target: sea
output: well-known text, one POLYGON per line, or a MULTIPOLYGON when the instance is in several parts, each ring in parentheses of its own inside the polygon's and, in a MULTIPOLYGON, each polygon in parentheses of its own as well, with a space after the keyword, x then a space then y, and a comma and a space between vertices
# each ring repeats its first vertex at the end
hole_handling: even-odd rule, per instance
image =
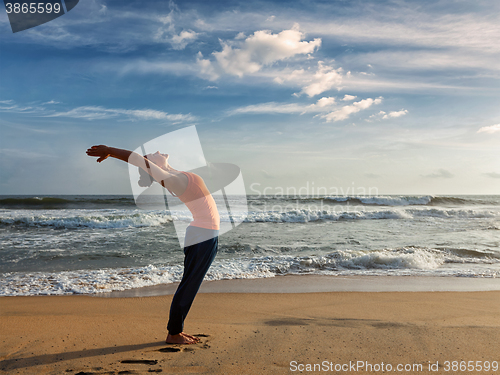
MULTIPOLYGON (((246 203, 246 209, 231 213, 239 225, 219 237, 218 254, 205 280, 268 278, 285 275, 382 276, 430 276, 452 278, 500 278, 500 195, 478 196, 385 195, 367 196, 249 196, 229 196, 229 202, 246 203)), ((96 294, 178 282, 182 276, 183 252, 180 246, 174 224, 175 220, 189 222, 190 218, 168 210, 144 210, 135 205, 134 196, 98 195, 0 196, 0 296, 96 294)))

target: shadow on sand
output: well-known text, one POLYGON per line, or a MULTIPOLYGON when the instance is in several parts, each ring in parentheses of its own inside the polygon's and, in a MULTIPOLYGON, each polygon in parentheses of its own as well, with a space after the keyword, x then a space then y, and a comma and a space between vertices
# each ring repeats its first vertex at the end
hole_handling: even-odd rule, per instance
POLYGON ((165 342, 163 341, 133 345, 127 345, 102 348, 60 353, 56 354, 48 354, 30 357, 6 359, 0 362, 0 370, 4 371, 41 365, 45 365, 62 361, 98 356, 139 350, 148 348, 159 347, 157 348, 165 347, 165 342))

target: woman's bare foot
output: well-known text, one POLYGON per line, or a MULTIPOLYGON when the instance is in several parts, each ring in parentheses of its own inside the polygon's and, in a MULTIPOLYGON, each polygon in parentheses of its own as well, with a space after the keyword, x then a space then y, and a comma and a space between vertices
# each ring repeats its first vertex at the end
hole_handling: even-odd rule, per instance
POLYGON ((174 335, 168 334, 166 339, 166 343, 175 344, 194 344, 199 342, 200 340, 199 338, 189 335, 183 332, 174 335))
POLYGON ((183 335, 183 336, 193 340, 196 342, 200 342, 200 338, 199 338, 195 336, 190 335, 186 333, 182 332, 181 335, 183 335))

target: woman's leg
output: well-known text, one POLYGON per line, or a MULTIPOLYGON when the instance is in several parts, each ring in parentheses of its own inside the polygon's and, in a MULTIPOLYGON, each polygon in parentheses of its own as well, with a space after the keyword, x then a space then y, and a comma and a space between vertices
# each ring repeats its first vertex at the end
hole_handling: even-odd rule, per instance
POLYGON ((183 324, 196 295, 207 272, 217 253, 218 237, 214 237, 199 243, 185 247, 184 251, 185 255, 184 264, 184 270, 182 279, 173 298, 170 310, 170 315, 167 327, 170 335, 175 335, 183 332, 183 324))

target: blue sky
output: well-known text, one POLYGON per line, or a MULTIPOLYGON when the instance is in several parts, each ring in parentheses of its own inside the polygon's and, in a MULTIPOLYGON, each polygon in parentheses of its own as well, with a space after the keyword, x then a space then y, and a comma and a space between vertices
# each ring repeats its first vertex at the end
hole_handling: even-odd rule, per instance
POLYGON ((498 194, 500 190, 500 25, 500 3, 496 1, 219 1, 120 1, 82 0, 71 12, 46 24, 13 35, 5 12, 0 12, 0 194, 131 194, 126 164, 113 159, 98 165, 84 153, 93 143, 133 149, 154 138, 183 127, 196 125, 207 160, 234 163, 241 166, 248 193, 277 193, 286 188, 322 187, 331 192, 359 194, 369 190, 383 194, 498 194))

